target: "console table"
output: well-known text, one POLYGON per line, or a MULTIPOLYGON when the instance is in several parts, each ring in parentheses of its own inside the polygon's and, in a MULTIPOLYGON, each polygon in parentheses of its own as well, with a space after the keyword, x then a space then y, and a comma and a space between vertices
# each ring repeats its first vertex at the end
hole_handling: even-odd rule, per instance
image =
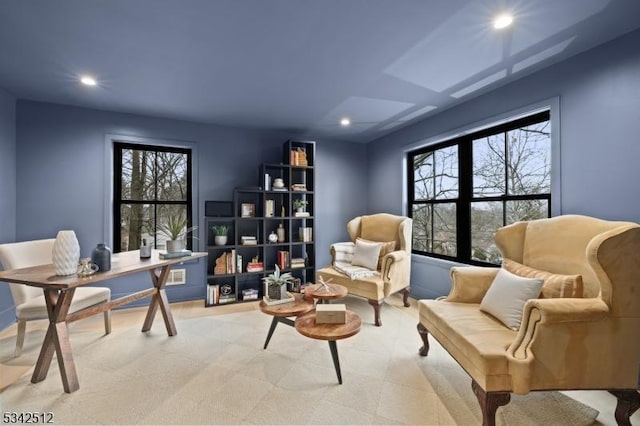
POLYGON ((114 254, 112 255, 112 270, 96 273, 86 277, 79 277, 75 275, 57 276, 53 265, 43 265, 0 272, 0 281, 23 284, 42 288, 48 309, 49 324, 32 377, 31 382, 36 384, 46 378, 55 351, 58 360, 64 391, 70 393, 80 389, 71 348, 68 331, 68 323, 97 314, 146 297, 152 297, 142 329, 143 333, 150 329, 158 308, 161 310, 168 335, 173 337, 177 332, 165 290, 165 286, 172 265, 207 256, 207 253, 196 252, 187 257, 160 260, 158 251, 154 250, 150 259, 140 259, 138 250, 114 254), (128 275, 149 270, 153 285, 152 287, 115 300, 86 308, 70 314, 68 313, 74 293, 77 287, 128 275))

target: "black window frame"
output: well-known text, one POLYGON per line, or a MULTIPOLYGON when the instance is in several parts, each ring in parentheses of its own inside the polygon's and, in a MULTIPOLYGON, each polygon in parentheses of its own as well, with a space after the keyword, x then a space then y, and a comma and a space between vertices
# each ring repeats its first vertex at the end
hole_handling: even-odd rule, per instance
MULTIPOLYGON (((187 230, 193 230, 193 208, 192 179, 193 166, 192 165, 192 150, 188 148, 132 143, 119 141, 113 141, 113 186, 114 190, 113 207, 113 253, 120 252, 121 246, 121 206, 124 204, 169 205, 186 205, 187 219, 187 230), (164 152, 187 155, 187 195, 185 201, 162 200, 157 200, 157 193, 153 200, 135 200, 122 198, 122 152, 127 149, 136 150, 142 150, 155 153, 164 152)), ((186 248, 192 251, 193 245, 193 232, 187 232, 186 237, 186 248)), ((157 220, 157 212, 154 216, 154 220, 157 220)), ((130 248, 131 251, 137 248, 130 248)))
MULTIPOLYGON (((471 207, 473 202, 492 201, 501 201, 503 205, 503 224, 506 223, 507 208, 505 208, 508 201, 525 200, 546 200, 548 208, 547 217, 551 217, 552 207, 552 189, 547 193, 520 195, 505 194, 497 196, 483 196, 473 197, 473 141, 482 138, 515 130, 546 121, 551 122, 551 110, 546 110, 530 115, 424 147, 407 152, 407 215, 413 218, 413 207, 417 205, 431 205, 445 203, 456 203, 456 256, 452 256, 413 249, 411 253, 466 264, 482 266, 495 266, 496 264, 477 260, 472 258, 471 218, 471 207), (454 198, 422 200, 415 201, 414 162, 416 156, 431 153, 452 146, 458 146, 458 197, 454 198)), ((505 152, 508 141, 505 136, 505 152)), ((553 139, 549 150, 553 151, 553 139)), ((507 179, 505 170, 505 181, 507 179)))

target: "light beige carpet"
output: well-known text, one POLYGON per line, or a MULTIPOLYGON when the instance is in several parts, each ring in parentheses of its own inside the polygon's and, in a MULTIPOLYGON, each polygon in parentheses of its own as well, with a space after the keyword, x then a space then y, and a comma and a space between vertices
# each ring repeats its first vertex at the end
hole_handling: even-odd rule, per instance
MULTIPOLYGON (((81 390, 70 394, 63 393, 57 363, 53 362, 47 380, 38 384, 30 384, 31 371, 0 394, 0 411, 30 411, 53 412, 55 424, 395 424, 430 425, 480 425, 481 415, 468 376, 438 344, 434 343, 427 359, 416 354, 421 343, 414 319, 394 306, 384 305, 382 311, 383 327, 371 325, 372 309, 363 299, 347 298, 347 306, 365 318, 361 332, 354 337, 337 342, 344 383, 338 384, 327 343, 302 337, 291 327, 279 324, 267 350, 262 349, 271 318, 257 311, 182 320, 177 321, 178 336, 168 338, 159 315, 150 333, 140 333, 139 327, 115 328, 109 336, 70 329, 81 390)), ((551 392, 512 398, 512 403, 498 410, 498 425, 591 425, 599 412, 559 393, 551 392)), ((0 340, 0 361, 7 364, 35 363, 43 331, 28 332, 24 356, 16 360, 10 359, 15 341, 11 337, 0 340)))

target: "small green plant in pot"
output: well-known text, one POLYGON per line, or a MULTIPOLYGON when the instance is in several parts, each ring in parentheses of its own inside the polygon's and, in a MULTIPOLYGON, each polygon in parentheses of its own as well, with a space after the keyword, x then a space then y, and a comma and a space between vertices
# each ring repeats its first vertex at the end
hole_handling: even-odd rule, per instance
POLYGON ((215 245, 226 245, 228 237, 228 232, 230 228, 228 225, 214 225, 210 227, 214 235, 215 245))
POLYGON ((295 199, 293 202, 294 207, 297 212, 304 212, 307 205, 308 205, 308 201, 300 199, 295 199))
POLYGON ((282 299, 287 297, 286 293, 287 285, 293 282, 293 276, 288 272, 283 274, 278 266, 279 265, 275 265, 275 271, 263 279, 266 284, 267 289, 266 289, 268 298, 273 300, 276 299, 282 299))
POLYGON ((177 252, 185 249, 186 243, 186 235, 198 228, 196 227, 187 228, 187 218, 183 215, 170 215, 165 222, 158 223, 158 232, 165 235, 168 239, 166 241, 166 246, 167 252, 177 252))

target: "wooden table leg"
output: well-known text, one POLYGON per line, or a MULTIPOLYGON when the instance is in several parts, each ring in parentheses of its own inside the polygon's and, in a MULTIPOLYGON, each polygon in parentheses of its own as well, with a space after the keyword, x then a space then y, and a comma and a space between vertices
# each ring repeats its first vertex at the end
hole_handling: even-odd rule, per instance
POLYGON ((66 291, 61 291, 54 289, 44 289, 44 297, 46 302, 49 319, 49 324, 35 368, 32 377, 31 382, 36 383, 43 381, 46 377, 55 351, 57 358, 64 390, 65 392, 70 393, 79 389, 79 384, 76 371, 69 339, 68 328, 66 320, 75 289, 72 288, 66 291))
POLYGON ((149 271, 154 286, 157 290, 157 293, 152 297, 143 326, 142 331, 145 332, 150 330, 158 307, 160 307, 169 337, 177 334, 177 330, 172 316, 165 290, 165 286, 169 276, 171 265, 166 265, 161 268, 160 274, 156 274, 154 270, 149 271))

